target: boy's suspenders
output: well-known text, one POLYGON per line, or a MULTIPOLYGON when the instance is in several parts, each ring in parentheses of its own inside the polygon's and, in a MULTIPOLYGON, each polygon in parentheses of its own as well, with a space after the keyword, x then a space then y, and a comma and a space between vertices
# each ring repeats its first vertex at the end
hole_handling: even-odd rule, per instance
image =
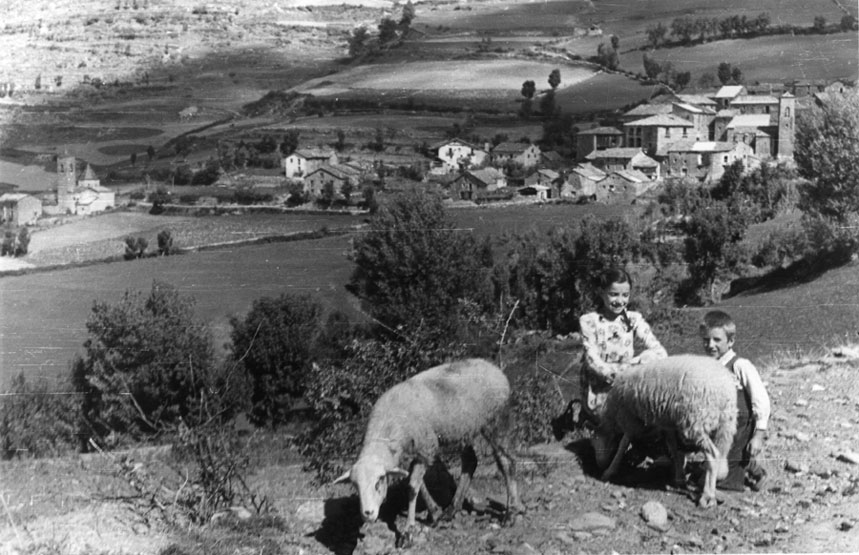
MULTIPOLYGON (((740 357, 735 353, 733 357, 728 362, 725 366, 736 376, 734 372, 734 364, 738 361, 740 357)), ((750 412, 750 414, 752 405, 749 391, 740 384, 750 412)))

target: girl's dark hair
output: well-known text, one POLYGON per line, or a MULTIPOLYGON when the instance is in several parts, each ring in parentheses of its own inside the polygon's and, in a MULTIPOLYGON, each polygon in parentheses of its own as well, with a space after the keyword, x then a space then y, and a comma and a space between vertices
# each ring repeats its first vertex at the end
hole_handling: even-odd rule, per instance
POLYGON ((632 287, 632 280, 629 274, 623 269, 619 267, 611 267, 598 276, 597 285, 601 291, 607 289, 614 283, 629 283, 632 287))

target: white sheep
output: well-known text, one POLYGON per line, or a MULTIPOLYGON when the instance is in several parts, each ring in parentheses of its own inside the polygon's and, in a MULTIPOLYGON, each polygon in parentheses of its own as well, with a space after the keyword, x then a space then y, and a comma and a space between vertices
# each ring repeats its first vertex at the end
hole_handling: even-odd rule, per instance
POLYGON ((608 480, 616 473, 630 441, 643 436, 646 430, 661 429, 666 440, 674 466, 674 483, 678 485, 685 483, 684 458, 678 451, 678 442, 704 452, 706 460, 706 474, 699 505, 708 508, 716 502, 716 481, 726 476, 728 472, 727 454, 736 430, 737 408, 737 390, 729 370, 713 358, 693 355, 679 355, 643 364, 617 376, 604 404, 596 415, 596 428, 592 442, 599 467, 605 469, 602 478, 608 480))
POLYGON ((515 463, 506 450, 506 433, 501 421, 509 415, 510 385, 502 370, 485 360, 469 359, 437 366, 418 374, 388 390, 377 401, 371 413, 359 458, 348 472, 334 482, 338 483, 350 480, 356 486, 360 499, 362 517, 367 522, 375 521, 387 492, 388 476, 410 476, 407 528, 401 539, 401 544, 409 544, 415 522, 415 510, 418 491, 423 498, 433 519, 437 520, 441 510, 426 490, 423 479, 427 468, 437 456, 440 442, 460 441, 464 444, 462 457, 463 469, 452 503, 442 516, 449 517, 460 510, 476 465, 476 455, 471 444, 478 434, 482 435, 491 447, 499 469, 506 482, 508 515, 522 510, 515 479, 515 463), (411 473, 404 471, 399 463, 411 460, 411 473))

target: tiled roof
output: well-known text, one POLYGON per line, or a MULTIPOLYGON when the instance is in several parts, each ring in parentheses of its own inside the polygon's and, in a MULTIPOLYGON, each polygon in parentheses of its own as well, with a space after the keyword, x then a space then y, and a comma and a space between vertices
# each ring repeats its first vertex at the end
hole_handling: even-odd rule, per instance
POLYGON ((596 159, 619 158, 631 159, 643 151, 639 148, 631 147, 617 147, 615 148, 611 148, 593 151, 586 156, 587 159, 592 160, 596 159))
POLYGON ((739 110, 731 109, 724 109, 717 112, 716 117, 721 118, 732 118, 739 114, 739 110))
POLYGON ((572 169, 573 172, 591 180, 596 181, 604 179, 607 175, 605 172, 589 163, 584 163, 578 165, 572 169))
POLYGON ((708 97, 703 95, 689 94, 678 94, 674 96, 682 102, 694 105, 701 106, 715 106, 716 102, 712 99, 708 97))
POLYGON ((741 114, 736 116, 728 123, 727 128, 731 129, 743 127, 766 127, 770 126, 770 114, 741 114))
POLYGON ((773 96, 767 95, 741 95, 732 100, 731 105, 743 104, 747 105, 754 104, 778 104, 779 100, 773 96))
POLYGON ((433 151, 443 147, 456 144, 472 148, 473 149, 479 148, 468 142, 458 138, 449 139, 442 141, 437 142, 430 147, 433 151))
POLYGON ((659 163, 655 160, 648 156, 642 152, 640 156, 635 156, 632 161, 634 167, 643 167, 648 168, 658 167, 659 163))
POLYGON ((584 130, 579 132, 578 135, 623 135, 623 132, 616 128, 604 126, 591 129, 584 130))
POLYGON ((492 151, 493 154, 520 154, 533 145, 526 143, 502 142, 495 147, 492 151))
POLYGON ((0 196, 0 203, 7 202, 18 202, 23 199, 31 195, 26 194, 22 193, 6 193, 1 195, 0 196))
POLYGON ((302 157, 306 159, 321 158, 330 158, 334 153, 333 149, 317 148, 301 148, 294 151, 294 155, 302 157))
POLYGON ((634 108, 623 114, 624 117, 645 117, 662 114, 667 114, 671 112, 672 108, 671 104, 643 104, 634 108))
POLYGON ((728 98, 728 99, 736 97, 743 93, 744 87, 740 85, 735 85, 731 86, 724 86, 719 89, 714 98, 728 98))
POLYGON ((662 127, 694 127, 693 123, 687 120, 673 114, 661 114, 623 124, 626 126, 632 126, 641 127, 645 126, 662 127))
POLYGON ((630 170, 625 169, 621 170, 617 170, 613 173, 625 179, 634 183, 649 182, 650 178, 643 173, 637 170, 630 170))

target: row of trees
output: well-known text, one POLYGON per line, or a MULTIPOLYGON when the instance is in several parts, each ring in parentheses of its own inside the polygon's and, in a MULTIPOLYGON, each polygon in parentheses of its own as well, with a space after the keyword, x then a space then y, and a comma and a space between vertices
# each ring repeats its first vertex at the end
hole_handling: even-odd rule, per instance
POLYGON ((823 33, 834 31, 848 31, 856 28, 856 18, 851 15, 844 15, 837 26, 829 26, 823 16, 815 16, 811 27, 807 28, 791 25, 780 25, 773 28, 770 14, 763 12, 754 17, 743 15, 732 15, 721 18, 714 18, 682 16, 675 18, 668 27, 660 23, 648 27, 645 31, 650 48, 658 48, 667 44, 669 36, 674 38, 677 43, 687 45, 696 42, 702 43, 713 40, 756 36, 775 33, 800 33, 804 32, 823 33))

